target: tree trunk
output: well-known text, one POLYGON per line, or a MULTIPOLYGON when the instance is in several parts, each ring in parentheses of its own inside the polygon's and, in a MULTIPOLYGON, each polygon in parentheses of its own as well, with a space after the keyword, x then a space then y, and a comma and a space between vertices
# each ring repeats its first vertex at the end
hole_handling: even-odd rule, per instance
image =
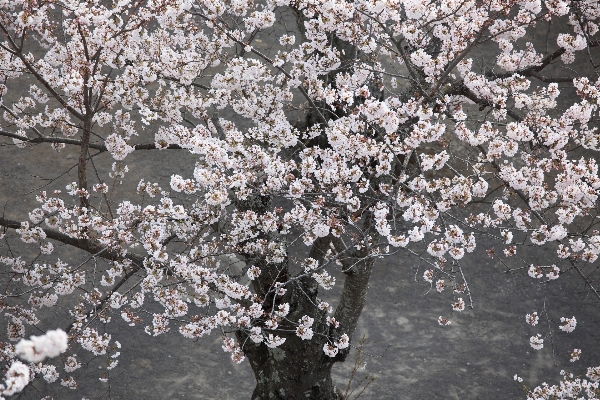
POLYGON ((315 400, 326 400, 341 399, 339 392, 333 384, 331 373, 333 361, 326 359, 322 349, 322 345, 316 345, 314 341, 304 341, 295 335, 286 337, 286 342, 278 348, 269 348, 264 344, 245 343, 244 349, 256 378, 256 386, 252 396, 253 400, 273 399, 290 400, 298 399, 315 400))
MULTIPOLYGON (((277 348, 269 348, 263 343, 255 344, 242 330, 235 333, 255 374, 256 386, 251 399, 274 399, 291 400, 295 399, 318 400, 328 400, 343 399, 334 385, 331 376, 332 366, 337 360, 326 355, 322 348, 328 340, 330 328, 327 322, 327 312, 315 307, 319 287, 314 279, 307 276, 289 283, 287 287, 288 291, 283 297, 270 300, 279 303, 284 302, 290 305, 290 313, 283 319, 278 319, 279 326, 275 333, 286 341, 277 348), (292 324, 306 315, 314 319, 312 327, 314 334, 313 338, 305 341, 295 334, 296 325, 292 324)), ((318 238, 313 245, 308 255, 321 263, 330 242, 330 238, 318 238)), ((266 264, 265 269, 274 266, 266 264)), ((285 269, 280 266, 280 273, 285 269)), ((269 308, 273 307, 269 301, 269 308)))
POLYGON ((327 340, 327 335, 330 328, 326 323, 327 313, 317 309, 314 305, 318 288, 314 279, 306 277, 297 281, 284 297, 289 302, 291 310, 286 319, 282 319, 276 333, 281 337, 285 338, 285 342, 277 348, 269 348, 263 343, 255 344, 241 331, 237 332, 238 341, 243 344, 243 350, 250 363, 256 378, 256 386, 251 399, 279 399, 292 400, 296 399, 317 400, 330 400, 342 398, 333 384, 331 376, 331 369, 336 360, 327 356, 323 351, 323 347, 327 340), (297 321, 305 315, 310 315, 314 320, 313 329, 315 334, 311 340, 303 340, 295 334, 295 326, 287 321, 297 321))

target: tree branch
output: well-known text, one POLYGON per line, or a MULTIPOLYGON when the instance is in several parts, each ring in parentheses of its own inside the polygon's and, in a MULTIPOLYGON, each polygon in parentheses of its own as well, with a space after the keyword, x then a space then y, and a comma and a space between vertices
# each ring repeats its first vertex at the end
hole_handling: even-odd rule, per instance
MULTIPOLYGON (((119 261, 129 259, 133 262, 139 265, 143 264, 144 257, 134 253, 129 253, 125 256, 110 249, 95 240, 83 239, 79 239, 71 237, 54 229, 42 228, 48 239, 49 238, 85 251, 91 254, 94 254, 103 258, 119 261)), ((0 218, 0 226, 13 229, 17 229, 21 228, 21 222, 1 217, 0 218)))
MULTIPOLYGON (((315 111, 324 124, 328 126, 328 122, 319 110, 313 100, 302 86, 298 86, 298 88, 304 97, 306 98, 310 105, 315 111)), ((289 79, 291 80, 292 76, 284 69, 280 66, 273 65, 274 61, 267 56, 256 49, 252 48, 251 52, 257 55, 272 65, 281 72, 289 79)), ((223 33, 231 40, 245 48, 246 44, 239 40, 234 36, 226 31, 228 30, 223 29, 223 33)), ((204 15, 200 13, 191 13, 193 14, 213 23, 215 22, 204 15)))
MULTIPOLYGON (((0 136, 15 138, 24 142, 33 144, 46 143, 60 143, 81 146, 82 142, 81 140, 65 138, 49 137, 45 136, 32 138, 32 139, 13 133, 4 131, 0 131, 0 136)), ((146 144, 139 144, 133 145, 135 150, 153 150, 158 149, 154 143, 148 143, 146 144)), ((108 151, 105 145, 90 143, 88 148, 99 150, 103 152, 108 151)), ((168 149, 183 149, 178 145, 172 144, 165 148, 168 149)))
POLYGON ((84 120, 84 115, 69 104, 50 84, 34 67, 27 59, 20 48, 14 42, 5 26, 0 23, 0 27, 4 32, 6 37, 9 41, 14 50, 13 49, 13 54, 20 59, 30 73, 50 92, 53 97, 75 117, 80 120, 84 120))
MULTIPOLYGON (((346 274, 344 281, 344 285, 339 304, 335 310, 334 317, 339 323, 339 328, 334 331, 334 337, 343 332, 347 334, 351 340, 364 306, 370 279, 375 262, 375 258, 369 256, 370 250, 370 246, 366 246, 357 252, 357 257, 361 260, 353 267, 354 273, 346 274)), ((367 212, 365 216, 364 228, 365 236, 378 236, 373 223, 374 217, 372 212, 367 212)), ((344 361, 349 352, 349 347, 338 353, 335 359, 337 361, 344 361)))
MULTIPOLYGON (((584 275, 573 259, 569 258, 569 262, 573 268, 577 271, 580 276, 584 281, 586 285, 588 285, 596 297, 600 300, 600 293, 592 284, 592 283, 588 277, 584 275)), ((497 175, 496 174, 497 179, 503 182, 506 186, 511 188, 519 197, 525 204, 529 205, 529 200, 521 190, 515 189, 511 187, 508 183, 497 175)), ((536 210, 530 209, 532 213, 538 220, 541 224, 548 226, 550 225, 540 213, 536 210)), ((496 170, 496 171, 500 172, 500 167, 493 159, 490 163, 496 170)), ((478 148, 485 157, 487 154, 483 146, 479 145, 478 148)), ((555 240, 559 244, 563 244, 563 240, 555 240)))
MULTIPOLYGON (((353 260, 356 259, 354 254, 347 257, 337 259, 341 262, 343 269, 344 274, 350 274, 355 272, 354 267, 357 263, 353 260)), ((338 254, 348 252, 348 249, 340 237, 336 237, 332 235, 333 236, 331 241, 335 249, 338 254)))

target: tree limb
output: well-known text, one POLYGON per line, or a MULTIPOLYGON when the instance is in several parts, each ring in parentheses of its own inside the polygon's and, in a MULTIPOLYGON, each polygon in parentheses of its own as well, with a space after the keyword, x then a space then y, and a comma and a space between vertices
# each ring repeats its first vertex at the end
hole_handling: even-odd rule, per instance
MULTIPOLYGON (((41 137, 29 138, 13 133, 4 131, 0 131, 0 136, 15 138, 24 142, 33 144, 46 143, 68 144, 72 145, 81 146, 82 142, 81 140, 66 138, 62 138, 43 136, 41 137)), ((153 150, 157 149, 156 144, 152 143, 145 144, 137 144, 133 145, 135 150, 153 150)), ((103 152, 108 151, 105 145, 101 144, 90 143, 88 148, 99 150, 103 152)), ((181 145, 171 144, 164 149, 182 149, 181 145)))
MULTIPOLYGON (((136 264, 141 265, 143 264, 144 257, 134 253, 129 253, 125 256, 121 255, 121 254, 109 249, 97 241, 86 239, 80 239, 74 238, 56 230, 47 228, 42 228, 47 237, 60 242, 77 248, 104 258, 119 261, 129 259, 136 264)), ((1 217, 0 218, 0 226, 13 229, 17 229, 21 228, 21 222, 1 217)))
MULTIPOLYGON (((370 252, 370 246, 366 246, 356 253, 360 261, 353 267, 354 273, 345 275, 343 291, 340 298, 340 302, 335 311, 334 318, 340 323, 339 328, 334 331, 338 335, 343 332, 347 334, 351 340, 364 306, 370 280, 375 262, 375 258, 369 256, 370 252)), ((371 211, 365 214, 365 236, 378 236, 374 228, 373 223, 374 217, 371 211)), ((349 347, 338 353, 335 359, 337 361, 344 361, 349 352, 349 347)))

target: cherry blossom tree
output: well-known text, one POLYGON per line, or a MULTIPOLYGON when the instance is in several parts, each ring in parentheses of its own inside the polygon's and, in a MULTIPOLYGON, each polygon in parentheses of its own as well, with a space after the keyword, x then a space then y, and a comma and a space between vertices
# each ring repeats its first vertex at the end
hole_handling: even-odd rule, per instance
MULTIPOLYGON (((0 73, 3 114, 0 135, 16 147, 41 146, 54 153, 75 146, 80 153, 69 185, 50 184, 35 193, 38 204, 22 221, 11 208, 3 211, 0 309, 8 334, 0 349, 4 397, 16 393, 37 376, 73 388, 78 384, 71 373, 82 365, 75 352, 109 357, 109 369, 117 367, 120 344, 110 340, 111 319, 121 318, 154 337, 171 331, 193 339, 216 333, 234 362, 248 361, 257 379, 253 399, 282 398, 341 399, 330 377, 333 364, 346 360, 377 259, 413 254, 429 266, 419 275, 449 301, 448 312, 437 320, 443 326, 473 302, 461 263, 468 252, 486 253, 477 244, 478 235, 488 235, 498 242, 493 254, 526 279, 551 283, 567 272, 580 277, 593 297, 600 298, 593 274, 600 249, 598 152, 599 44, 600 4, 595 0, 263 0, 0 0, 0 73), (194 161, 166 184, 140 179, 136 194, 119 191, 120 183, 135 175, 136 164, 127 164, 133 152, 142 152, 159 166, 162 155, 173 151, 191 153, 194 161), (38 316, 59 303, 72 321, 57 331, 40 332, 38 316), (531 246, 549 247, 556 255, 554 265, 538 265, 520 251, 531 246), (62 254, 69 246, 89 254, 83 263, 70 264, 62 254), (338 299, 328 300, 328 290, 338 283, 344 286, 338 299), (10 243, 16 237, 29 250, 18 253, 10 243), (95 166, 108 157, 114 159, 109 170, 95 166)), ((591 366, 585 379, 566 374, 563 383, 527 390, 530 398, 598 396, 599 367, 591 366)), ((554 322, 554 328, 571 333, 577 323, 576 311, 554 322)), ((548 332, 541 329, 530 340, 533 349, 542 349, 548 332)), ((523 318, 534 327, 546 312, 537 309, 523 318)), ((574 349, 573 362, 582 351, 574 349)))

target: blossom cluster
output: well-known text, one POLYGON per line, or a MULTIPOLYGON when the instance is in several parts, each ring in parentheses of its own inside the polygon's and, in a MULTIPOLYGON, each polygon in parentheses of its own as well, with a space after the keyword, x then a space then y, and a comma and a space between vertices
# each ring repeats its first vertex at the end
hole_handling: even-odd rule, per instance
POLYGON ((24 360, 35 363, 42 361, 46 358, 50 358, 55 357, 66 351, 68 339, 67 334, 63 331, 59 329, 57 330, 51 330, 40 336, 31 336, 29 340, 21 339, 15 347, 15 353, 24 360))
POLYGON ((540 386, 528 391, 527 400, 539 400, 555 398, 563 400, 570 399, 596 399, 599 391, 599 380, 598 371, 600 367, 588 368, 586 376, 588 379, 577 377, 563 370, 560 373, 563 378, 558 385, 551 385, 544 383, 540 386))

